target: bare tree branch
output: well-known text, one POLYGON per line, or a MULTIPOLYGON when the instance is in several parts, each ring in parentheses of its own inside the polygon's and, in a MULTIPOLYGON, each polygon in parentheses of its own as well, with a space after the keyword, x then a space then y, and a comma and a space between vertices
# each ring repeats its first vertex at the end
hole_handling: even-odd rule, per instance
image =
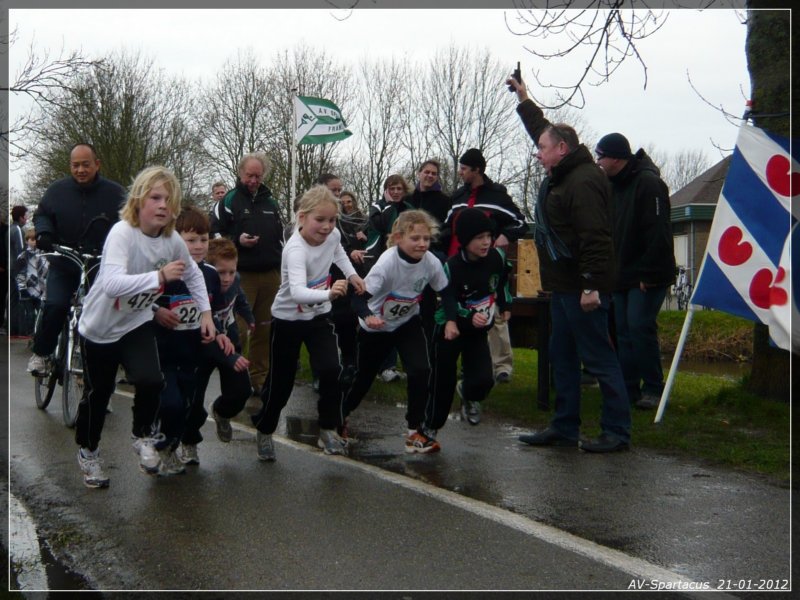
POLYGON ((506 15, 506 26, 512 34, 541 40, 542 44, 525 45, 525 49, 537 59, 547 61, 578 53, 584 54, 584 69, 565 83, 548 83, 539 68, 532 69, 533 77, 539 87, 555 91, 556 103, 549 104, 531 94, 540 106, 553 109, 568 105, 581 109, 585 104, 584 85, 595 86, 607 82, 628 58, 634 58, 643 70, 643 88, 647 87, 647 65, 636 47, 637 42, 653 34, 665 24, 667 17, 665 12, 630 10, 640 4, 647 9, 647 3, 640 0, 594 0, 583 10, 571 10, 574 0, 554 0, 546 2, 546 10, 534 9, 534 1, 519 2, 516 16, 512 21, 506 15), (522 9, 523 4, 529 6, 527 10, 522 9), (555 47, 549 44, 555 40, 555 47))

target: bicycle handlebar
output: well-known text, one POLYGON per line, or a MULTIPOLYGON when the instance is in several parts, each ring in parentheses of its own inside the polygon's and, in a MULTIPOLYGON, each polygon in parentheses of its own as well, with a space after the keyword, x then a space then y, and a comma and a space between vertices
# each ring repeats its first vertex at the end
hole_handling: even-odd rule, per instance
POLYGON ((63 245, 54 244, 52 252, 43 253, 43 256, 58 256, 66 258, 71 261, 82 270, 86 269, 87 262, 92 259, 99 259, 101 255, 81 253, 74 249, 63 245))

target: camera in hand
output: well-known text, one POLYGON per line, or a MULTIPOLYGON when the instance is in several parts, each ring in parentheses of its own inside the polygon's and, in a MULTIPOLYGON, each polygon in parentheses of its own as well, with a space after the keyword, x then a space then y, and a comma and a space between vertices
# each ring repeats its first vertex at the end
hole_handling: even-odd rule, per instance
MULTIPOLYGON (((522 83, 521 76, 521 72, 520 63, 518 60, 516 68, 513 72, 512 76, 518 83, 522 83)), ((509 85, 507 89, 511 92, 515 91, 514 85, 509 85)))

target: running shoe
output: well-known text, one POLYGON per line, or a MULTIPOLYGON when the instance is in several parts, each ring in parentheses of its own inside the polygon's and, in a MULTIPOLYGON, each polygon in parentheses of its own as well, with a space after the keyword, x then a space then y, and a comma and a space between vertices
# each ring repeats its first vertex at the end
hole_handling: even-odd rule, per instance
POLYGON ((441 447, 438 442, 421 431, 416 431, 407 437, 405 443, 405 451, 408 453, 434 453, 440 451, 441 447))
POLYGON ((99 449, 92 453, 88 449, 80 448, 77 457, 79 466, 83 474, 84 484, 89 488, 105 488, 109 486, 109 478, 103 473, 101 465, 102 461, 99 457, 99 449))
POLYGON ((274 462, 276 458, 273 440, 271 434, 267 434, 257 431, 256 437, 258 460, 274 462))
POLYGON ((347 443, 332 429, 321 429, 318 441, 318 447, 323 449, 324 453, 330 455, 345 455, 347 443))
POLYGON ((168 476, 186 473, 186 468, 177 455, 175 449, 168 446, 158 452, 160 460, 158 471, 158 476, 168 476))
POLYGON ((155 447, 156 443, 165 439, 163 434, 158 434, 153 437, 134 437, 132 444, 135 452, 139 457, 139 464, 140 468, 144 473, 151 474, 157 474, 159 470, 159 465, 160 459, 159 454, 155 447))
POLYGON ((212 411, 214 420, 216 425, 216 433, 219 440, 224 443, 228 443, 232 440, 233 434, 232 427, 230 421, 230 419, 220 416, 214 408, 212 411))
POLYGON ((196 444, 182 444, 178 447, 177 454, 178 458, 183 464, 190 465, 199 465, 199 458, 197 446, 196 444))

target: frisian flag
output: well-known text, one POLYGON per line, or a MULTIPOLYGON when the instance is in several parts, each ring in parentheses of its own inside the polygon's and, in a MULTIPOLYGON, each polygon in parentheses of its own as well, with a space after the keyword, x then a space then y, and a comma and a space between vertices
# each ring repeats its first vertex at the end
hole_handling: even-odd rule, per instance
POLYGON ((734 152, 716 209, 703 262, 691 300, 692 304, 713 308, 768 325, 773 342, 780 348, 790 350, 790 315, 793 310, 790 272, 791 260, 790 233, 798 219, 797 209, 793 212, 792 199, 800 189, 800 170, 797 162, 790 154, 790 140, 766 132, 745 123, 740 129, 734 152))
POLYGON ((296 131, 295 136, 297 144, 323 144, 343 140, 353 133, 347 129, 347 124, 343 118, 337 105, 330 101, 325 99, 307 96, 295 96, 294 102, 296 131))

